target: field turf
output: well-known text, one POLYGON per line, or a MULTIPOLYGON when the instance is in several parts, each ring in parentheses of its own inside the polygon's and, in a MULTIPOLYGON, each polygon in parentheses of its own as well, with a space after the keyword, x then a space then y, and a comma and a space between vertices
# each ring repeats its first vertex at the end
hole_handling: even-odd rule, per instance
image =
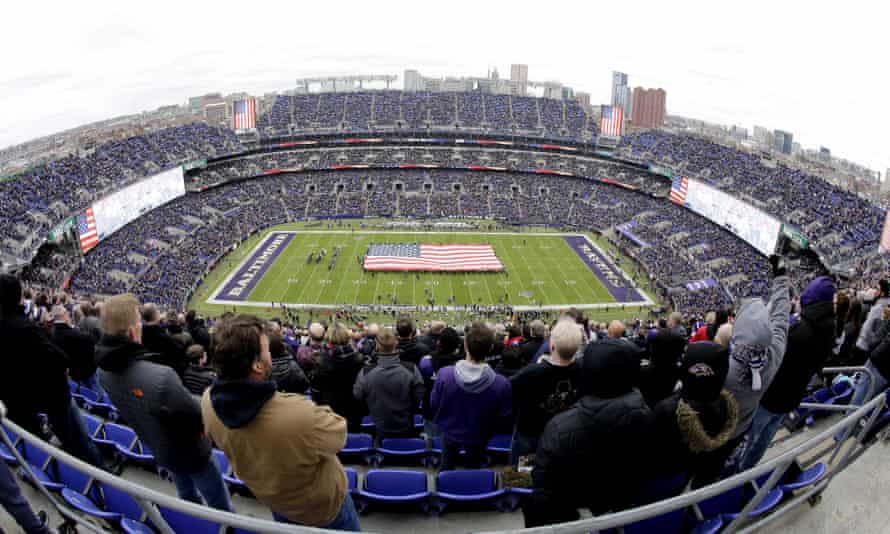
MULTIPOLYGON (((402 233, 391 231, 364 233, 357 231, 309 231, 297 233, 278 256, 246 298, 246 302, 268 302, 311 305, 393 304, 404 305, 426 305, 431 297, 439 305, 496 304, 509 303, 513 305, 562 305, 608 303, 615 301, 586 264, 559 235, 524 233, 520 235, 473 233, 402 233), (365 273, 358 259, 371 243, 397 243, 401 242, 442 244, 451 243, 490 243, 505 267, 507 273, 365 273), (324 248, 329 255, 320 262, 307 262, 308 254, 324 248), (334 250, 339 246, 343 248, 335 265, 330 271, 327 264, 334 250)), ((230 273, 237 269, 241 259, 252 251, 256 241, 242 245, 239 250, 249 245, 250 249, 217 267, 230 273)), ((222 285, 218 283, 204 295, 215 295, 222 285)))

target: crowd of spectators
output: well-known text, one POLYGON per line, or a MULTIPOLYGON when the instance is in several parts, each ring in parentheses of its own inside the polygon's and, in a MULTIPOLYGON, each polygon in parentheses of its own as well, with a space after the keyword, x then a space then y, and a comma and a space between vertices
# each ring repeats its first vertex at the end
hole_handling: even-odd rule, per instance
MULTIPOLYGON (((24 425, 49 405, 53 432, 65 448, 109 470, 101 456, 92 457, 66 418, 78 418, 65 377, 96 388, 96 377, 123 418, 151 448, 159 465, 171 471, 180 497, 228 511, 232 505, 210 453, 212 445, 223 450, 254 497, 272 509, 276 521, 353 530, 360 528, 337 454, 365 415, 371 415, 376 440, 418 436, 442 440, 442 470, 479 467, 485 462, 485 446, 495 434, 512 434, 510 466, 530 466, 531 497, 522 504, 526 527, 575 520, 580 507, 597 515, 641 505, 647 483, 678 476, 694 489, 758 465, 787 413, 794 411, 825 365, 869 363, 878 394, 885 390, 890 339, 890 280, 863 294, 839 289, 829 276, 816 277, 792 300, 784 257, 771 256, 768 263, 769 302, 753 299, 736 308, 714 307, 703 321, 673 313, 665 318, 592 323, 578 309, 544 318, 509 316, 497 321, 447 325, 443 320, 417 325, 410 315, 402 315, 392 324, 366 324, 361 317, 326 321, 270 320, 228 313, 212 321, 178 308, 165 310, 127 294, 101 299, 59 293, 34 295, 10 275, 0 275, 0 343, 16 343, 41 357, 25 359, 42 369, 5 376, 18 382, 0 387, 0 397, 10 408, 10 417, 24 425), (22 380, 38 375, 43 385, 31 392, 22 380), (413 422, 416 414, 425 418, 422 430, 413 422), (609 485, 590 483, 608 475, 609 485)), ((868 381, 858 381, 852 404, 867 402, 868 381)))
POLYGON ((168 128, 100 145, 87 153, 69 156, 32 169, 13 179, 0 182, 0 207, 2 211, 2 223, 0 227, 0 252, 16 257, 31 257, 51 229, 71 214, 81 211, 106 194, 136 180, 186 162, 208 157, 243 151, 242 146, 231 130, 213 127, 202 122, 168 128))
POLYGON ((375 91, 366 92, 278 95, 270 110, 258 118, 258 130, 263 137, 277 137, 299 132, 321 132, 326 131, 363 132, 393 128, 399 125, 405 130, 440 129, 458 128, 462 130, 543 135, 556 139, 593 140, 598 132, 597 124, 577 101, 520 96, 485 94, 478 92, 421 92, 375 91))

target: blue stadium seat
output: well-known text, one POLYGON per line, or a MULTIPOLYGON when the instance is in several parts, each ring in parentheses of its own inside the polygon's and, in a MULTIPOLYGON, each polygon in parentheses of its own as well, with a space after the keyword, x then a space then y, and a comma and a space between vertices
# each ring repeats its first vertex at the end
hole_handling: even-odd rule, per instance
POLYGON ((419 504, 424 512, 429 512, 429 499, 432 495, 429 490, 426 472, 405 470, 370 470, 365 475, 362 486, 358 491, 356 506, 359 512, 364 512, 369 503, 384 504, 419 504))
POLYGON ((361 434, 347 434, 346 442, 343 449, 340 450, 338 454, 344 461, 358 457, 366 464, 371 464, 374 460, 373 456, 374 450, 373 443, 373 439, 372 435, 360 433, 361 434))
MULTIPOLYGON (((54 459, 48 454, 30 444, 26 441, 22 440, 20 447, 23 456, 28 463, 38 482, 51 491, 60 492, 65 486, 57 480, 54 459)), ((24 479, 32 483, 34 483, 23 467, 21 473, 24 479)))
POLYGON ((115 423, 106 423, 103 427, 106 439, 114 444, 115 449, 120 456, 122 460, 131 460, 139 464, 148 465, 154 463, 154 457, 150 450, 140 442, 134 430, 126 426, 115 423))
POLYGON ((360 426, 364 433, 374 433, 375 428, 376 428, 374 423, 370 417, 371 416, 364 416, 360 424, 360 426))
POLYGON ((682 492, 687 482, 687 477, 685 473, 680 473, 674 476, 648 480, 643 484, 638 494, 634 500, 634 506, 640 506, 652 503, 678 495, 682 492))
POLYGON ((420 438, 390 438, 382 440, 381 446, 377 448, 377 456, 379 463, 386 459, 395 460, 416 459, 423 463, 427 456, 428 452, 425 441, 420 438))
POLYGON ((512 435, 508 434, 496 434, 490 439, 486 449, 489 456, 489 462, 493 463, 496 461, 505 461, 508 459, 512 449, 512 435))
POLYGON ((481 469, 474 470, 440 471, 436 478, 436 493, 437 511, 442 513, 448 503, 455 502, 472 503, 492 502, 503 511, 509 511, 509 506, 500 507, 500 497, 505 496, 506 490, 498 488, 498 480, 494 471, 481 469))
MULTIPOLYGON (((749 511, 748 518, 754 518, 766 514, 773 510, 781 501, 783 497, 783 491, 777 488, 770 491, 753 510, 749 511)), ((733 520, 740 515, 741 508, 736 512, 723 514, 724 519, 728 522, 733 520)))
POLYGON ((686 517, 686 511, 682 509, 677 510, 639 521, 630 524, 624 525, 623 530, 624 534, 684 534, 686 531, 685 525, 686 517))
POLYGON ((111 413, 116 411, 114 407, 111 403, 106 394, 100 394, 86 387, 80 387, 78 394, 82 397, 84 409, 90 412, 99 414, 103 416, 109 416, 111 413))
POLYGON ((346 467, 344 470, 347 477, 348 487, 350 493, 355 493, 358 488, 358 474, 356 470, 352 468, 346 467))
POLYGON ((105 510, 119 514, 125 519, 130 519, 131 521, 142 522, 145 517, 145 513, 135 499, 128 493, 106 484, 98 483, 99 488, 101 492, 105 510))
POLYGON ((217 449, 213 449, 212 454, 222 475, 224 481, 229 485, 231 489, 246 493, 248 491, 244 482, 235 475, 227 458, 222 450, 217 449))
POLYGON ((419 431, 423 429, 424 427, 424 420, 422 416, 416 413, 413 417, 413 425, 414 429, 419 431))
POLYGON ((817 463, 804 471, 792 482, 780 485, 779 488, 786 493, 792 492, 815 484, 821 480, 827 474, 827 466, 822 463, 817 463))
POLYGON ((177 534, 181 533, 194 534, 220 534, 222 530, 222 525, 168 508, 162 506, 158 506, 161 515, 168 524, 177 534))

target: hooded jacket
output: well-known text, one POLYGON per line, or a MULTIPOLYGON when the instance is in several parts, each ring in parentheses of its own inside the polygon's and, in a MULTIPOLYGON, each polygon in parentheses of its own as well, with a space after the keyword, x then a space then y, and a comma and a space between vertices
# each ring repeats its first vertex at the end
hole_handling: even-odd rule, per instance
POLYGON ((655 452, 658 457, 655 467, 666 477, 683 471, 692 479, 712 480, 720 475, 726 460, 726 453, 721 448, 727 443, 735 432, 738 421, 738 406, 734 398, 728 391, 724 390, 715 402, 696 402, 683 399, 680 393, 671 396, 658 403, 654 410, 656 439, 658 446, 655 452))
POLYGON ((409 362, 415 365, 419 364, 421 357, 431 354, 431 349, 417 340, 417 338, 400 338, 398 344, 399 357, 402 361, 409 362))
POLYGON ((234 471, 261 503, 292 521, 309 526, 323 526, 333 521, 341 508, 347 489, 346 476, 336 454, 346 444, 346 421, 324 406, 317 406, 304 395, 277 392, 275 383, 246 380, 229 381, 219 380, 205 392, 201 400, 201 409, 208 434, 229 459, 234 471))
POLYGON ((92 337, 87 333, 75 329, 65 323, 53 323, 52 342, 67 355, 69 366, 69 375, 71 379, 80 382, 90 379, 96 373, 95 352, 95 344, 92 337))
POLYGON ((624 392, 608 398, 591 395, 584 396, 574 406, 552 418, 546 426, 539 442, 532 474, 534 488, 532 497, 525 508, 526 527, 577 519, 577 508, 589 507, 593 515, 622 510, 630 505, 648 471, 648 460, 651 456, 654 417, 638 390, 627 387, 624 392))
POLYGON ((873 349, 869 355, 869 359, 872 364, 884 378, 890 377, 890 321, 882 321, 877 337, 879 340, 877 346, 873 349))
POLYGON ((789 329, 787 349, 783 360, 771 384, 761 399, 761 406, 774 414, 785 414, 795 409, 805 395, 806 387, 813 375, 820 371, 832 353, 834 343, 835 315, 832 301, 814 303, 803 308, 801 320, 789 329))
POLYGON ((724 388, 735 396, 739 409, 739 421, 733 439, 747 432, 764 393, 770 386, 775 375, 782 363, 786 348, 790 308, 787 275, 773 278, 769 308, 759 300, 746 303, 739 309, 733 328, 729 369, 724 388))
POLYGON ((121 336, 103 336, 96 348, 96 353, 100 382, 121 415, 133 428, 141 441, 152 450, 158 464, 178 473, 195 473, 204 468, 209 460, 211 445, 204 435, 200 407, 172 368, 150 361, 158 356, 141 345, 121 336))
POLYGON ((185 348, 176 340, 159 324, 153 325, 144 325, 142 331, 142 344, 147 350, 156 354, 154 361, 160 364, 167 365, 174 369, 179 376, 182 376, 187 366, 188 362, 185 352, 185 348))
POLYGON ((447 440, 466 445, 479 445, 487 443, 493 434, 498 423, 510 416, 512 408, 512 396, 510 382, 504 377, 497 374, 486 364, 472 363, 464 359, 453 366, 442 367, 437 374, 430 400, 430 407, 433 419, 447 440))
POLYGON ((413 415, 417 412, 423 397, 423 380, 417 367, 413 364, 401 361, 398 354, 377 353, 376 363, 364 368, 359 372, 353 387, 353 395, 358 400, 366 402, 371 417, 378 431, 394 433, 409 432, 413 427, 413 415))
POLYGON ((882 322, 882 317, 883 311, 890 303, 890 297, 878 298, 870 309, 866 319, 863 323, 855 346, 862 351, 869 353, 876 347, 880 340, 878 333, 882 322))

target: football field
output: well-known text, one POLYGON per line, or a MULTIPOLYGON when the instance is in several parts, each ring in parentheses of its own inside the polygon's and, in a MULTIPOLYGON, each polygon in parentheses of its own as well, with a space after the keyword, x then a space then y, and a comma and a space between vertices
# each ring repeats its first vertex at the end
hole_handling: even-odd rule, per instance
POLYGON ((209 290, 208 304, 269 307, 282 304, 311 307, 355 305, 422 306, 510 305, 524 307, 601 306, 616 302, 641 303, 649 299, 631 288, 623 273, 586 237, 574 234, 534 233, 470 233, 333 230, 270 230, 238 261, 225 261, 216 268, 228 271, 225 278, 209 290), (499 273, 365 272, 361 264, 370 244, 393 244, 397 243, 446 244, 490 244, 506 270, 499 273), (322 249, 327 253, 319 262, 316 257, 322 249))

